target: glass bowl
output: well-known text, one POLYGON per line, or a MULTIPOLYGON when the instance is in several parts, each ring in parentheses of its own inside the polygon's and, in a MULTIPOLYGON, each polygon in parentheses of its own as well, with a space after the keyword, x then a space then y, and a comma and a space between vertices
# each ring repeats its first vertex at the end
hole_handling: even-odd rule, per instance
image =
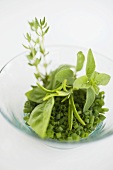
MULTIPOLYGON (((27 133, 31 138, 33 137, 37 139, 35 140, 40 140, 45 144, 46 144, 52 147, 59 148, 71 148, 80 146, 85 143, 92 142, 107 138, 113 135, 113 103, 112 105, 113 99, 113 81, 112 77, 113 73, 113 61, 108 58, 101 55, 97 53, 93 52, 95 58, 96 64, 96 69, 97 71, 106 73, 110 75, 111 75, 111 79, 109 83, 106 87, 102 87, 106 94, 105 99, 105 106, 109 108, 109 112, 106 113, 106 118, 104 122, 98 126, 94 132, 87 138, 83 139, 78 142, 60 142, 52 140, 42 140, 26 125, 23 119, 23 109, 26 98, 24 94, 31 88, 30 86, 36 84, 36 80, 34 76, 34 69, 27 64, 26 53, 27 52, 24 52, 14 58, 5 65, 0 72, 0 111, 1 113, 4 117, 13 127, 18 129, 26 135, 27 133)), ((49 52, 50 52, 48 56, 47 57, 47 61, 52 61, 49 67, 50 70, 55 69, 58 65, 63 64, 72 64, 76 63, 76 55, 78 51, 83 51, 83 52, 86 56, 87 54, 88 49, 84 49, 79 47, 58 45, 60 46, 55 46, 47 47, 49 52)))

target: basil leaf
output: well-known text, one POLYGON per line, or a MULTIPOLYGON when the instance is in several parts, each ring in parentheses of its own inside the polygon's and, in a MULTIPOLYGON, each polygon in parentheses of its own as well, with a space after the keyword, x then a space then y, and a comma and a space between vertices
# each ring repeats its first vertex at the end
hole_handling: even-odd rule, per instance
POLYGON ((35 132, 42 138, 46 137, 46 132, 49 122, 52 110, 54 103, 54 99, 52 96, 50 99, 35 107, 35 108, 32 112, 29 119, 28 123, 35 132))
POLYGON ((89 49, 87 57, 86 71, 86 75, 88 76, 89 79, 95 70, 95 66, 96 68, 95 62, 92 51, 90 50, 92 49, 89 49))
POLYGON ((74 81, 73 86, 73 88, 79 90, 77 89, 88 88, 91 86, 87 83, 88 81, 88 77, 86 76, 82 76, 78 78, 74 81))
POLYGON ((28 99, 34 102, 38 103, 42 103, 43 102, 43 98, 46 94, 47 93, 40 88, 36 86, 34 86, 32 90, 29 91, 25 94, 28 99))
POLYGON ((85 57, 83 53, 81 51, 77 53, 77 58, 76 71, 80 71, 83 67, 84 61, 85 61, 85 57))
MULTIPOLYGON (((65 64, 66 65, 61 65, 55 70, 50 73, 50 77, 49 82, 50 80, 49 86, 48 84, 47 89, 51 89, 51 90, 56 88, 57 80, 56 82, 55 76, 59 71, 71 68, 73 66, 69 65, 65 64)), ((58 83, 58 85, 59 85, 59 84, 58 83)))
POLYGON ((90 107, 93 103, 95 99, 95 94, 92 88, 88 88, 87 90, 86 97, 86 102, 84 106, 83 111, 86 112, 90 107))
POLYGON ((62 83, 65 79, 67 80, 67 84, 70 85, 72 85, 74 80, 74 75, 73 71, 68 68, 66 69, 60 70, 60 71, 56 73, 55 77, 55 81, 58 81, 62 83))
POLYGON ((107 74, 103 73, 98 74, 95 78, 95 82, 96 80, 97 85, 107 85, 109 82, 111 77, 107 74))

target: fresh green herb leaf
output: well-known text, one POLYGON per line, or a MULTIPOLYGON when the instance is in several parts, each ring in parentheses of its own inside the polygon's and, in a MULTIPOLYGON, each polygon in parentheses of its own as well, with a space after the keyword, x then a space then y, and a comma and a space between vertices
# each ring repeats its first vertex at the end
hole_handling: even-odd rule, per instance
POLYGON ((86 76, 82 76, 78 78, 74 81, 73 85, 73 89, 77 89, 76 90, 84 88, 89 88, 90 86, 88 83, 88 77, 86 76))
POLYGON ((33 65, 37 67, 41 60, 41 59, 36 58, 33 64, 33 65))
POLYGON ((24 113, 31 113, 34 108, 36 107, 37 103, 36 103, 32 101, 29 100, 25 102, 24 107, 24 111, 23 109, 24 113))
POLYGON ((31 35, 27 33, 26 32, 26 37, 25 37, 28 41, 29 43, 31 40, 31 35))
POLYGON ((33 57, 32 53, 30 53, 27 55, 27 59, 29 60, 30 63, 32 59, 33 61, 33 57))
POLYGON ((102 122, 106 117, 104 115, 100 114, 99 117, 102 122))
POLYGON ((33 89, 29 91, 25 94, 28 99, 34 102, 38 103, 42 103, 43 101, 43 99, 46 94, 46 92, 42 90, 38 87, 36 86, 37 87, 33 87, 33 89))
POLYGON ((48 26, 44 32, 44 35, 48 32, 49 28, 48 26))
POLYGON ((86 102, 84 106, 83 111, 86 112, 90 107, 93 103, 95 99, 95 94, 93 89, 92 88, 88 88, 87 91, 86 98, 86 102))
POLYGON ((47 88, 48 89, 55 89, 56 87, 57 81, 56 80, 56 76, 58 73, 59 72, 66 69, 69 69, 73 66, 69 65, 65 64, 66 65, 61 65, 55 70, 50 73, 50 78, 49 82, 50 82, 47 88))
POLYGON ((40 78, 40 74, 38 73, 34 73, 34 74, 37 80, 38 79, 40 78))
POLYGON ((29 124, 26 122, 28 122, 30 117, 30 113, 29 113, 25 114, 25 116, 23 118, 27 125, 29 124))
POLYGON ((45 23, 45 17, 41 20, 40 20, 42 27, 45 23))
POLYGON ((93 80, 95 82, 96 77, 100 74, 100 73, 96 71, 95 70, 91 76, 90 80, 93 80))
POLYGON ((95 62, 92 51, 93 50, 89 49, 87 57, 86 71, 86 75, 88 76, 89 79, 95 70, 95 66, 96 68, 95 62))
POLYGON ((97 96, 99 93, 100 88, 95 84, 94 85, 93 84, 91 88, 94 90, 94 91, 97 96))
POLYGON ((77 53, 77 58, 76 71, 80 71, 83 67, 84 61, 85 61, 85 57, 83 53, 81 51, 77 53))
POLYGON ((55 80, 60 82, 61 83, 66 79, 67 80, 67 84, 70 85, 72 85, 74 80, 74 75, 73 71, 68 68, 67 69, 63 69, 56 73, 55 76, 55 80))
POLYGON ((107 85, 108 84, 110 80, 110 76, 109 75, 104 73, 102 73, 98 74, 95 78, 95 82, 96 80, 97 85, 107 85))
POLYGON ((45 138, 46 136, 46 132, 49 122, 53 106, 54 106, 54 99, 53 97, 51 98, 50 99, 35 107, 35 108, 32 112, 29 119, 28 123, 31 127, 41 138, 45 138))
POLYGON ((24 48, 29 49, 29 47, 28 47, 23 44, 22 44, 24 48))

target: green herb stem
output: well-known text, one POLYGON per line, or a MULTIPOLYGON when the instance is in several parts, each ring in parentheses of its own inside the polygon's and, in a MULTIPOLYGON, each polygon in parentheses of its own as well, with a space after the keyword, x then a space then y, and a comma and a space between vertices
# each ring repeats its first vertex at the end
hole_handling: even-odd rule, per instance
POLYGON ((69 130, 72 130, 73 122, 73 110, 70 103, 70 99, 69 101, 68 112, 68 120, 69 130))
POLYGON ((76 118, 82 125, 87 125, 85 123, 81 118, 78 113, 76 109, 76 107, 74 103, 73 95, 71 93, 70 98, 71 106, 72 106, 74 114, 76 118))
POLYGON ((62 85, 57 88, 53 90, 46 89, 46 88, 42 86, 37 82, 37 84, 40 88, 41 89, 47 93, 53 93, 62 89, 63 88, 62 85))

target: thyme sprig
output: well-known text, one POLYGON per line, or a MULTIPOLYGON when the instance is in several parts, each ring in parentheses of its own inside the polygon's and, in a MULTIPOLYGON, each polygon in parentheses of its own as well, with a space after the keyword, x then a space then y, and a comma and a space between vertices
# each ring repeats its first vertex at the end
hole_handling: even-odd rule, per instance
POLYGON ((35 66, 36 70, 36 74, 35 72, 34 74, 36 78, 36 79, 41 80, 44 84, 45 82, 44 83, 45 79, 47 82, 48 76, 47 71, 47 67, 49 63, 46 62, 46 57, 49 52, 46 51, 44 41, 45 36, 47 33, 49 29, 49 27, 46 21, 45 16, 44 18, 39 20, 36 18, 30 22, 28 22, 31 29, 32 33, 34 33, 34 36, 30 33, 26 33, 25 39, 27 40, 27 45, 22 45, 30 52, 27 54, 28 64, 31 66, 35 66), (45 74, 42 74, 39 69, 39 65, 42 61, 43 62, 43 66, 45 70, 45 74), (33 37, 35 37, 37 38, 35 38, 33 37))

